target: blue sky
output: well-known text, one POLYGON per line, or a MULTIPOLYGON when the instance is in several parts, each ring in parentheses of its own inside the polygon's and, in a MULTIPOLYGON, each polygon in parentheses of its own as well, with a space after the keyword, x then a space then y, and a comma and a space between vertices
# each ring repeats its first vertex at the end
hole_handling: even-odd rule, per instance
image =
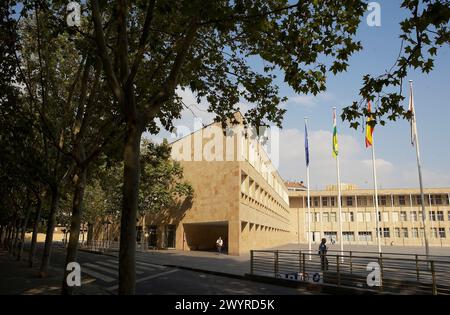
MULTIPOLYGON (((400 30, 399 22, 403 20, 408 12, 400 8, 401 0, 385 0, 379 2, 381 6, 381 27, 369 27, 364 17, 356 38, 362 41, 364 49, 351 57, 349 70, 344 73, 329 77, 326 92, 318 96, 298 95, 282 81, 278 82, 281 95, 290 98, 286 105, 287 110, 280 138, 280 159, 279 172, 285 180, 305 180, 304 146, 303 131, 304 127, 303 118, 309 116, 309 123, 311 171, 311 187, 320 189, 336 182, 335 162, 331 155, 332 106, 336 106, 338 110, 355 100, 359 100, 358 93, 362 83, 362 77, 366 74, 378 75, 391 67, 398 56, 401 42, 399 38, 400 30)), ((429 74, 413 71, 408 75, 407 80, 413 80, 425 186, 432 187, 450 187, 450 143, 447 126, 450 115, 450 90, 449 86, 450 62, 450 48, 444 47, 439 51, 435 64, 435 69, 429 74)), ((375 138, 379 183, 382 188, 397 187, 418 187, 418 180, 415 150, 410 143, 409 122, 400 120, 396 122, 389 122, 385 127, 377 126, 375 130, 375 138)), ((338 125, 341 150, 341 171, 342 181, 356 184, 362 188, 372 188, 371 150, 365 150, 363 130, 350 129, 347 122, 338 121, 338 125)), ((197 115, 207 120, 212 118, 197 110, 197 115)), ((194 116, 187 110, 183 122, 194 116)), ((407 82, 404 86, 404 96, 409 96, 407 82)), ((188 105, 191 97, 184 95, 188 105)), ((162 132, 158 138, 167 136, 162 132)), ((406 107, 409 97, 405 101, 406 107)))

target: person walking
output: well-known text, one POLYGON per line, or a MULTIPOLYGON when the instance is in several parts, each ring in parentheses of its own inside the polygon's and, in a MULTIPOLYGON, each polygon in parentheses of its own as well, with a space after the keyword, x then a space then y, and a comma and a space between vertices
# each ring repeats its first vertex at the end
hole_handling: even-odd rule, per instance
POLYGON ((321 261, 321 268, 324 272, 324 270, 328 270, 328 261, 326 257, 327 251, 326 240, 327 242, 326 238, 322 238, 321 243, 319 246, 319 253, 321 261))
POLYGON ((221 237, 219 237, 216 242, 216 245, 218 253, 219 254, 221 253, 223 245, 223 241, 221 237))

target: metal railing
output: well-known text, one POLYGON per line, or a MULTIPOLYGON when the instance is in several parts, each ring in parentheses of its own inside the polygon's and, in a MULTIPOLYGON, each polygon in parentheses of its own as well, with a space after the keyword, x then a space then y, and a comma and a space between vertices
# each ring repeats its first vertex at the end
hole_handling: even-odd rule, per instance
POLYGON ((363 254, 359 252, 346 252, 342 255, 334 252, 329 252, 325 255, 321 255, 317 252, 285 250, 251 250, 250 273, 254 275, 285 279, 301 282, 307 282, 342 287, 358 288, 372 291, 399 294, 450 294, 450 261, 435 259, 431 260, 421 259, 421 255, 413 255, 414 259, 400 253, 397 258, 395 253, 382 254, 374 253, 363 254), (373 283, 374 277, 373 270, 378 271, 380 283, 373 283))
POLYGON ((90 242, 84 242, 79 244, 80 248, 89 250, 102 252, 109 251, 115 251, 119 250, 119 242, 115 241, 92 241, 90 242))

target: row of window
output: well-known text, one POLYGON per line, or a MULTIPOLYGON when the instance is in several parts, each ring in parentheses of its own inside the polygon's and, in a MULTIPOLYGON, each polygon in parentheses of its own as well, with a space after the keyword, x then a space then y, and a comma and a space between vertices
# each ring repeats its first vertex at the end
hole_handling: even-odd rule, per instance
MULTIPOLYGON (((392 195, 389 196, 383 195, 378 197, 378 204, 381 206, 405 206, 422 205, 422 200, 421 195, 413 195, 409 196, 403 195, 396 196, 392 195)), ((360 206, 374 206, 374 197, 360 196, 346 196, 341 198, 341 205, 349 207, 360 206)), ((337 197, 333 196, 329 197, 325 196, 323 197, 310 197, 310 206, 317 207, 333 207, 337 206, 337 197)), ((450 205, 449 194, 446 195, 428 195, 424 196, 426 205, 450 205)))
MULTIPOLYGON (((410 228, 412 229, 404 228, 394 228, 395 238, 411 238, 415 239, 424 237, 424 232, 423 228, 410 228)), ((446 238, 446 232, 445 228, 430 228, 431 238, 446 238)), ((373 239, 371 231, 360 231, 357 233, 359 241, 372 241, 373 239)), ((355 232, 351 231, 342 231, 342 237, 344 241, 355 241, 355 232)), ((381 238, 391 238, 391 232, 390 228, 379 228, 379 234, 381 238)), ((332 241, 337 239, 337 232, 324 231, 324 236, 327 240, 332 241)), ((450 228, 449 231, 450 234, 450 228)))
POLYGON ((259 185, 259 184, 244 172, 242 172, 241 177, 241 192, 253 199, 262 205, 275 210, 282 210, 287 213, 288 209, 279 202, 259 185))
MULTIPOLYGON (((422 221, 421 218, 421 212, 415 211, 401 211, 399 212, 395 211, 390 213, 388 212, 378 212, 378 220, 384 222, 389 222, 389 214, 390 214, 392 222, 399 222, 397 221, 405 222, 409 221, 414 222, 422 221)), ((322 219, 320 212, 311 213, 312 219, 311 221, 318 222, 337 222, 337 212, 322 212, 322 219)), ((428 211, 428 219, 431 221, 444 221, 445 219, 444 211, 428 211)), ((374 213, 366 212, 357 212, 357 222, 371 222, 374 213)), ((355 222, 354 212, 342 212, 342 222, 355 222)), ((447 220, 450 221, 450 211, 447 211, 447 220)))

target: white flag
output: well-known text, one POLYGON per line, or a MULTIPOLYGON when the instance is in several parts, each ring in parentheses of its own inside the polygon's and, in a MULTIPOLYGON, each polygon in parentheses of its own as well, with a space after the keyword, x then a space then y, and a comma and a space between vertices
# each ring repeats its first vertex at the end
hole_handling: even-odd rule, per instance
POLYGON ((414 102, 413 91, 412 82, 410 85, 410 90, 409 109, 410 113, 411 111, 412 116, 410 121, 411 133, 411 143, 414 147, 416 140, 416 124, 415 113, 414 102))

